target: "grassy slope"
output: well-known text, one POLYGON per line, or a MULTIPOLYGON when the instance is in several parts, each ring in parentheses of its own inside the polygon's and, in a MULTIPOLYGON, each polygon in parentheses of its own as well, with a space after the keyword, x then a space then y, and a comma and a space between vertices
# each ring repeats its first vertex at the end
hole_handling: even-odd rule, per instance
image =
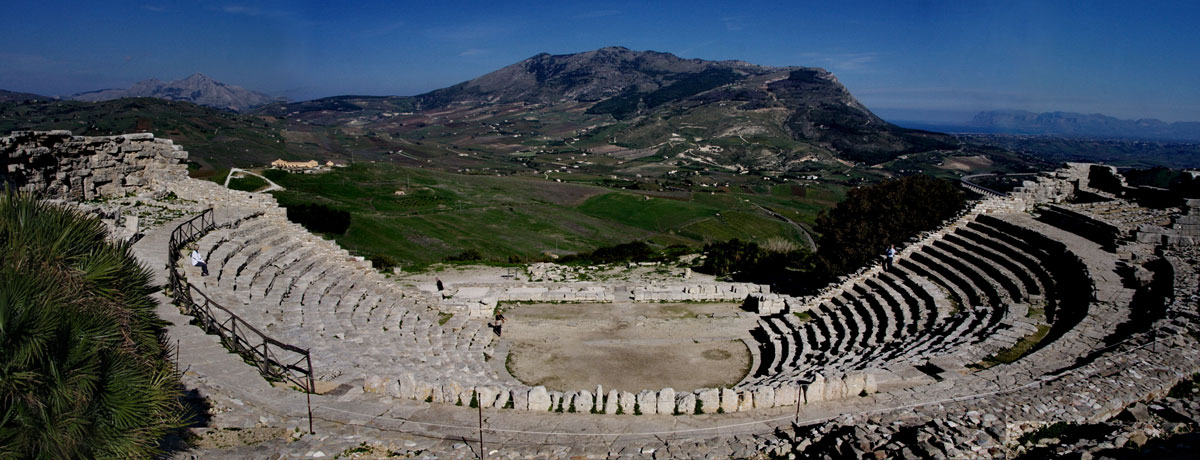
POLYGON ((390 165, 360 163, 325 174, 313 175, 291 174, 276 182, 289 189, 275 194, 281 203, 319 202, 353 213, 351 228, 336 239, 348 249, 366 255, 387 255, 412 267, 435 262, 472 248, 491 260, 503 261, 514 256, 530 259, 548 251, 562 254, 594 249, 598 246, 643 239, 662 244, 700 244, 706 241, 734 238, 762 240, 777 237, 800 242, 802 237, 794 227, 768 216, 747 200, 762 201, 806 224, 827 202, 807 198, 731 193, 680 192, 648 199, 645 195, 588 185, 554 182, 532 177, 463 175, 390 165))

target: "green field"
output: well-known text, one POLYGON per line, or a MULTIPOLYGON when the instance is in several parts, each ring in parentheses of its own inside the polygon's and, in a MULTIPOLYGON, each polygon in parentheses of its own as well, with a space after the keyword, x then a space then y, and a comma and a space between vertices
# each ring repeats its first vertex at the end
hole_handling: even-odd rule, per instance
POLYGON ((579 183, 556 182, 535 177, 466 175, 380 163, 359 163, 322 174, 291 174, 271 172, 273 179, 288 190, 273 193, 282 205, 315 203, 352 213, 351 225, 344 235, 330 235, 350 251, 367 256, 386 256, 406 268, 420 268, 469 250, 477 251, 486 261, 499 262, 542 260, 553 254, 563 255, 634 240, 645 240, 659 245, 682 244, 697 247, 706 242, 736 238, 761 242, 776 237, 802 244, 804 236, 795 226, 772 216, 759 206, 767 207, 801 225, 810 225, 818 212, 834 202, 812 197, 834 198, 841 192, 824 189, 802 196, 772 194, 767 188, 762 195, 736 192, 671 192, 652 195, 579 183))

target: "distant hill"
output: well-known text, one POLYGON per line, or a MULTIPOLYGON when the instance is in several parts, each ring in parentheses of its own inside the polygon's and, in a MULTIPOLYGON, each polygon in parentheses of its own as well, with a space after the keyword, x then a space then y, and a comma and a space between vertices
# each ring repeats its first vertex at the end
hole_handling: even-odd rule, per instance
POLYGON ((53 98, 30 93, 8 91, 6 90, 0 90, 0 103, 5 102, 37 101, 53 100, 53 98))
MULTIPOLYGON (((402 133, 414 125, 427 126, 450 112, 490 107, 530 120, 549 113, 570 114, 576 131, 586 131, 597 126, 616 125, 603 133, 610 142, 624 148, 657 150, 668 143, 680 153, 690 148, 722 152, 727 160, 748 167, 766 157, 775 166, 786 165, 817 152, 827 152, 836 157, 873 164, 886 162, 908 153, 958 148, 949 136, 897 127, 870 113, 828 70, 806 67, 768 67, 737 61, 712 61, 680 58, 668 53, 609 47, 580 53, 557 55, 542 53, 471 80, 413 97, 366 97, 342 96, 290 104, 273 104, 255 112, 325 126, 350 126, 402 133), (705 135, 677 136, 681 129, 701 130, 705 135), (753 148, 751 139, 759 139, 761 145, 753 148), (396 113, 409 114, 410 118, 396 117, 396 113)), ((448 133, 452 136, 470 132, 474 138, 439 138, 447 143, 477 142, 489 132, 473 132, 471 126, 448 133)), ((572 127, 556 125, 555 129, 564 130, 572 127)), ((505 130, 493 127, 492 135, 505 130)), ((550 134, 543 130, 531 134, 550 134)))
POLYGON ((92 103, 87 102, 54 100, 0 103, 0 134, 18 130, 41 130, 64 129, 79 135, 95 136, 139 132, 151 132, 157 137, 172 139, 190 152, 189 159, 210 168, 219 168, 233 166, 262 165, 279 158, 294 160, 331 159, 341 160, 345 155, 310 143, 287 141, 284 123, 266 121, 258 117, 233 113, 191 103, 150 98, 124 98, 92 103))
POLYGON ((147 97, 177 101, 184 101, 210 107, 235 111, 243 111, 259 107, 280 100, 267 95, 216 81, 200 73, 196 73, 184 79, 168 82, 152 79, 145 80, 137 83, 128 89, 107 89, 81 93, 70 96, 73 100, 93 102, 135 97, 147 97))
POLYGON ((1125 120, 1099 114, 1084 114, 1069 112, 1055 112, 1037 113, 1025 111, 1004 110, 979 112, 964 128, 969 131, 989 133, 1055 135, 1102 138, 1128 138, 1154 140, 1183 141, 1200 141, 1200 122, 1181 122, 1169 123, 1154 119, 1125 120))

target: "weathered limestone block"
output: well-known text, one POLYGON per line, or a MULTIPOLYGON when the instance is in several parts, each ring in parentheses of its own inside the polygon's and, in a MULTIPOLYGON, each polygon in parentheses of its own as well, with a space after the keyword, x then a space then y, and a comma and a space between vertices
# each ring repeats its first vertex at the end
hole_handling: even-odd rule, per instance
POLYGON ((738 398, 738 405, 737 410, 740 412, 744 412, 749 411, 754 408, 754 392, 750 390, 746 390, 739 393, 738 398))
POLYGON ((398 392, 394 396, 407 399, 417 399, 423 401, 426 395, 422 395, 418 396, 418 385, 411 373, 407 373, 402 374, 396 379, 398 384, 398 392))
POLYGON ((826 380, 824 395, 824 400, 832 400, 841 399, 846 396, 846 385, 844 379, 837 377, 827 377, 826 380))
POLYGON ((659 414, 668 415, 673 415, 675 412, 675 408, 676 392, 671 388, 667 388, 658 392, 656 412, 659 414))
POLYGON ((366 377, 363 387, 363 391, 366 393, 375 393, 384 394, 386 391, 386 385, 388 380, 383 377, 374 375, 366 377))
POLYGON ((609 414, 616 414, 619 402, 621 397, 620 393, 616 390, 610 390, 607 396, 604 406, 604 413, 609 414))
MULTIPOLYGON (((534 390, 523 387, 518 387, 512 391, 512 396, 514 409, 531 411, 535 410, 530 402, 530 396, 534 390)), ((546 401, 546 405, 548 406, 548 401, 546 401)), ((545 391, 543 387, 543 392, 545 391)))
POLYGON ((859 373, 844 375, 843 381, 845 385, 845 393, 843 397, 855 396, 865 392, 866 384, 865 374, 859 373))
POLYGON ((572 400, 576 411, 582 413, 590 413, 594 407, 594 401, 592 393, 586 390, 584 390, 575 394, 572 400))
POLYGON ((636 395, 630 392, 621 392, 619 400, 619 411, 628 415, 633 415, 637 399, 636 395))
POLYGON ((690 415, 694 414, 697 399, 695 394, 688 392, 681 392, 676 395, 676 410, 679 415, 690 415))
MULTIPOLYGON (((450 381, 443 384, 442 387, 443 402, 449 404, 454 404, 459 402, 459 398, 464 388, 456 382, 450 381)), ((469 394, 468 396, 468 401, 461 401, 464 404, 469 401, 469 394)))
POLYGON ((812 404, 812 403, 824 401, 825 389, 826 383, 823 376, 818 375, 814 379, 805 389, 804 394, 806 404, 812 404))
POLYGON ((720 406, 723 412, 728 413, 736 412, 738 408, 739 400, 738 394, 734 391, 726 388, 727 389, 721 389, 720 406))
POLYGON ((499 392, 496 388, 488 386, 480 386, 476 388, 476 396, 478 405, 485 407, 491 407, 494 405, 499 392))
POLYGON ((537 386, 528 391, 528 410, 533 411, 545 411, 550 410, 552 401, 551 397, 544 386, 537 386))
POLYGON ((496 409, 501 409, 506 407, 510 401, 512 396, 511 390, 507 389, 499 389, 497 396, 494 402, 491 406, 496 409))
POLYGON ((798 385, 788 383, 782 385, 775 389, 774 394, 774 405, 777 407, 793 406, 803 401, 800 388, 798 385))
POLYGON ((420 401, 433 401, 432 397, 433 397, 436 387, 427 383, 424 382, 414 385, 413 398, 420 401))
POLYGON ((657 414, 657 396, 655 392, 648 390, 644 390, 639 393, 637 401, 640 412, 644 415, 653 415, 657 414))
POLYGON ((768 408, 775 407, 776 403, 775 401, 776 395, 773 387, 768 386, 761 386, 754 390, 754 408, 768 408))
POLYGON ((436 403, 446 403, 445 393, 444 393, 442 385, 433 385, 431 393, 431 402, 436 403))
POLYGON ((702 389, 697 391, 696 398, 701 407, 701 413, 708 414, 716 413, 718 408, 720 407, 720 392, 716 389, 702 389))

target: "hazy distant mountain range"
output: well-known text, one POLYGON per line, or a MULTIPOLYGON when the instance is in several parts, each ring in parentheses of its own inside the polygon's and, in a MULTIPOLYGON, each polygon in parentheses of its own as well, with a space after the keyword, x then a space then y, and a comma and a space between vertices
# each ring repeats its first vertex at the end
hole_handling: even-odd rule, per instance
POLYGON ((30 93, 16 92, 4 90, 0 90, 0 102, 11 102, 34 101, 52 100, 53 98, 30 93))
POLYGON ((133 97, 149 97, 177 101, 185 101, 205 106, 236 111, 244 111, 279 101, 280 99, 236 86, 224 84, 198 72, 186 78, 169 82, 165 82, 155 79, 150 79, 139 82, 127 89, 108 89, 79 93, 68 97, 74 100, 94 102, 133 97))
POLYGON ((1092 138, 1124 138, 1169 141, 1200 141, 1200 122, 1178 122, 1170 123, 1155 119, 1126 120, 1100 114, 1085 114, 1070 112, 1051 112, 1039 113, 1016 110, 981 111, 965 124, 939 124, 901 123, 907 125, 947 132, 962 133, 1049 135, 1092 138))

